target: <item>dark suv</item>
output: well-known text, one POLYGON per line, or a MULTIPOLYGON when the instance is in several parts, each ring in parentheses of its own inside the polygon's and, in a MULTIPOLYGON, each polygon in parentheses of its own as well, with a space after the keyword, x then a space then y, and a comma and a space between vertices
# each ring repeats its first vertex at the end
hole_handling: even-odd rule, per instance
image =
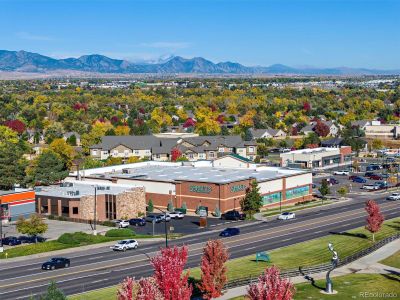
POLYGON ((62 258, 60 257, 58 258, 53 258, 46 262, 42 264, 42 269, 45 270, 53 270, 59 268, 66 268, 70 266, 70 260, 66 258, 62 258))
POLYGON ((241 212, 234 210, 232 210, 227 212, 221 217, 226 220, 236 220, 234 221, 240 220, 244 220, 246 216, 244 213, 239 213, 241 212))
POLYGON ((146 220, 143 218, 134 218, 129 220, 130 225, 137 226, 145 226, 146 224, 146 220))

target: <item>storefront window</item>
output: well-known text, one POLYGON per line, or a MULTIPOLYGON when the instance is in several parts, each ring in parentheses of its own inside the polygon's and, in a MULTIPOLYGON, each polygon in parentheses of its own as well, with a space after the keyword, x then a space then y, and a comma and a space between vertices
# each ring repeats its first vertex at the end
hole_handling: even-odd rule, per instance
POLYGON ((281 192, 276 192, 278 193, 274 193, 262 196, 263 205, 265 205, 278 202, 281 200, 281 192))
POLYGON ((309 194, 309 186, 303 186, 305 187, 300 187, 292 189, 286 191, 286 198, 287 200, 295 198, 298 198, 309 194))

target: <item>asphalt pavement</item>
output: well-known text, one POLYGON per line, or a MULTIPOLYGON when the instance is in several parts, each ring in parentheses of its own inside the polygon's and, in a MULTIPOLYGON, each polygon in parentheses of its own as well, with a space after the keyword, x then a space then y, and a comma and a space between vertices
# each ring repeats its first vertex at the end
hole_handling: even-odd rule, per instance
MULTIPOLYGON (((149 257, 156 255, 159 248, 164 246, 164 241, 142 244, 137 250, 117 253, 107 247, 89 250, 83 252, 77 251, 68 256, 71 260, 71 267, 67 269, 61 269, 53 271, 44 271, 40 269, 41 264, 46 258, 15 262, 0 262, 2 271, 0 273, 0 299, 26 299, 33 295, 44 293, 50 280, 55 280, 60 288, 68 295, 118 284, 126 276, 140 277, 149 275, 153 272, 149 262, 149 257)), ((359 196, 357 199, 323 207, 316 211, 296 212, 296 219, 287 221, 274 220, 262 223, 258 222, 241 227, 241 235, 224 239, 224 243, 229 248, 230 258, 235 258, 253 254, 257 252, 274 249, 334 233, 345 231, 365 224, 364 200, 374 198, 381 204, 381 209, 387 219, 400 216, 400 203, 383 200, 386 195, 378 194, 359 196)), ((211 231, 186 236, 180 239, 169 241, 169 245, 185 245, 189 246, 188 268, 198 266, 200 261, 203 246, 207 240, 217 238, 223 226, 211 231)))

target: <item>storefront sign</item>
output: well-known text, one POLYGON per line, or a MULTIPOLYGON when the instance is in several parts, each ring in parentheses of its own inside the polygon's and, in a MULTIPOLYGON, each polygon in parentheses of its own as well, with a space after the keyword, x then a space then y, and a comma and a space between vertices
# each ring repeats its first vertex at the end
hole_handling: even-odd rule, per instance
POLYGON ((194 186, 190 186, 189 189, 190 192, 198 193, 202 193, 207 194, 211 192, 212 188, 209 186, 202 186, 192 185, 194 186))
POLYGON ((234 192, 245 191, 247 188, 247 186, 242 184, 241 185, 237 185, 231 186, 230 190, 232 191, 230 192, 234 192))

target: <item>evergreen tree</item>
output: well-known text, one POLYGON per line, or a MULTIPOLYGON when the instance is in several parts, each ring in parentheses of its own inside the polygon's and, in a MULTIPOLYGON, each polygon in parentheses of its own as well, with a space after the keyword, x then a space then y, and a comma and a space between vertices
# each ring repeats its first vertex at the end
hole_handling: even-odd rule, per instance
POLYGON ((321 194, 322 198, 322 202, 326 197, 326 195, 330 194, 330 189, 328 183, 329 182, 325 179, 323 180, 322 181, 321 186, 318 188, 320 189, 318 189, 321 194))
POLYGON ((154 207, 152 199, 150 199, 147 207, 147 211, 151 213, 154 211, 154 207))
POLYGON ((174 211, 174 207, 172 202, 170 201, 169 200, 167 207, 167 211, 169 212, 173 212, 174 211))
POLYGON ((263 204, 262 197, 259 191, 260 189, 258 186, 257 182, 255 180, 251 182, 251 187, 247 189, 245 197, 240 201, 240 203, 242 211, 246 212, 249 216, 251 218, 254 213, 258 211, 262 206, 263 204))
POLYGON ((67 298, 61 290, 57 288, 55 281, 51 281, 51 282, 47 290, 47 293, 41 296, 40 299, 41 300, 67 300, 67 298))
POLYGON ((19 184, 24 184, 24 180, 26 175, 25 170, 27 166, 27 161, 23 157, 23 153, 18 145, 18 144, 9 143, 0 145, 0 189, 12 189, 14 185, 19 184))
POLYGON ((47 185, 53 184, 62 180, 68 176, 68 171, 63 161, 57 154, 50 150, 46 150, 41 154, 39 156, 36 160, 33 167, 30 172, 30 180, 33 184, 37 183, 47 185))
POLYGON ((73 146, 77 146, 77 139, 75 135, 74 134, 72 135, 71 136, 67 138, 66 142, 70 145, 73 146))
POLYGON ((251 141, 253 139, 253 135, 250 129, 246 129, 245 133, 244 134, 244 140, 247 141, 251 141))

